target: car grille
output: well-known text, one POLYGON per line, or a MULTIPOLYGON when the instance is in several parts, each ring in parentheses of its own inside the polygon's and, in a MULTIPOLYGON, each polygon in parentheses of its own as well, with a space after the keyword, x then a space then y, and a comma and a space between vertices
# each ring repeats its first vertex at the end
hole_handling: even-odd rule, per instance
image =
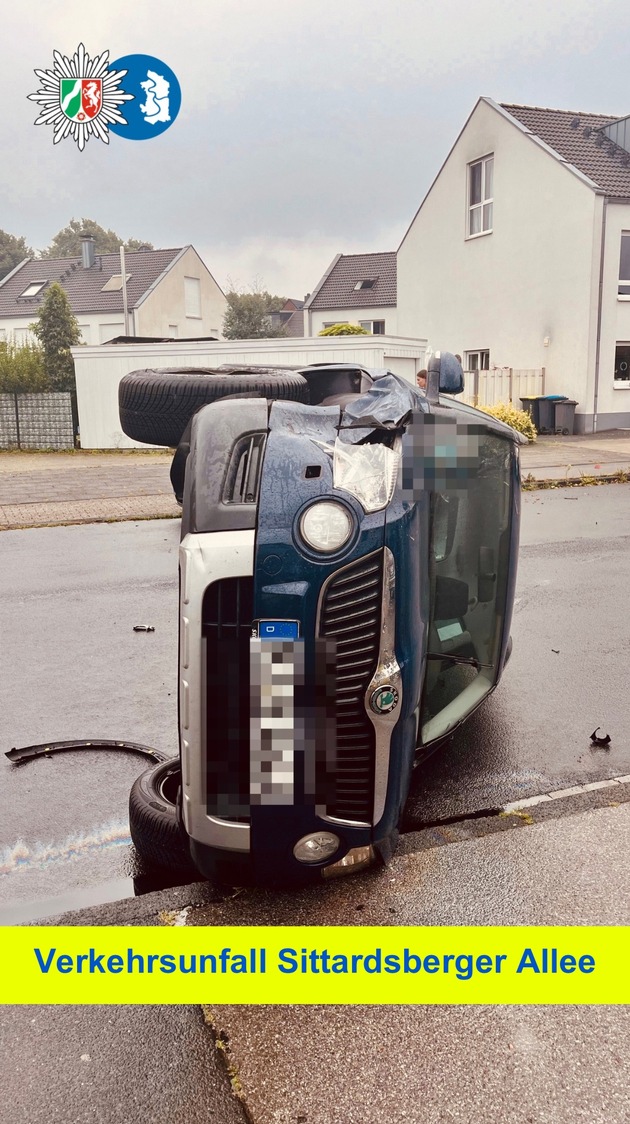
POLYGON ((365 693, 378 663, 380 633, 383 572, 383 555, 380 551, 363 558, 338 572, 325 587, 320 610, 319 636, 336 642, 335 706, 337 744, 333 802, 327 805, 328 814, 337 818, 357 822, 372 822, 374 800, 375 730, 365 708, 365 693))
MULTIPOLYGON (((317 787, 326 793, 325 803, 328 815, 351 822, 368 823, 372 821, 374 798, 375 732, 365 707, 365 694, 378 663, 383 575, 383 556, 380 550, 338 571, 325 585, 319 613, 319 638, 336 641, 334 716, 336 732, 336 754, 334 772, 317 787)), ((206 657, 207 813, 236 822, 250 821, 249 785, 250 781, 250 642, 253 614, 253 577, 237 577, 219 580, 208 587, 203 597, 202 626, 206 657)))
POLYGON ((250 670, 249 655, 253 610, 253 577, 233 577, 212 583, 205 591, 202 608, 202 635, 205 645, 206 671, 206 718, 207 808, 209 814, 237 822, 246 822, 249 818, 250 670))

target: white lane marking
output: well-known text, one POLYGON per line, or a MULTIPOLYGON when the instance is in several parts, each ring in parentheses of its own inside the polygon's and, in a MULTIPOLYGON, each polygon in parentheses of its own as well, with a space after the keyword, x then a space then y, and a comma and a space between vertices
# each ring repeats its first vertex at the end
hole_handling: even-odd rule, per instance
POLYGON ((532 807, 547 801, 561 799, 598 789, 613 788, 621 784, 630 783, 630 775, 604 780, 591 782, 569 788, 558 790, 517 801, 511 802, 503 806, 501 811, 507 813, 520 810, 527 807, 532 807))

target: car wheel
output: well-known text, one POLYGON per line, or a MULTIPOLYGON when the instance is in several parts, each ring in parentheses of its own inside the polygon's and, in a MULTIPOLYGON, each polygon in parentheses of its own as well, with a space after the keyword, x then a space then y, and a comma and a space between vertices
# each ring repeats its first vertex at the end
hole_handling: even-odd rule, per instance
POLYGON ((284 399, 305 403, 309 401, 308 384, 305 378, 296 372, 226 373, 204 368, 175 368, 159 370, 137 370, 124 376, 119 385, 119 411, 121 427, 127 436, 139 442, 177 448, 192 417, 202 406, 235 393, 244 394, 249 393, 269 399, 284 399))
POLYGON ((180 823, 178 803, 181 786, 181 767, 179 758, 172 758, 148 769, 137 778, 132 787, 129 800, 129 820, 131 837, 138 854, 149 865, 189 872, 195 869, 190 855, 187 836, 180 823))

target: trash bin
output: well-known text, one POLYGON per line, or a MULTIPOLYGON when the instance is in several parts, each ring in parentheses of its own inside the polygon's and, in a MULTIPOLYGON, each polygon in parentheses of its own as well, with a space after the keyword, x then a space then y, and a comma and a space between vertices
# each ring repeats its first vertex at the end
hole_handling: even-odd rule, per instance
POLYGON ((536 430, 539 431, 540 426, 539 407, 539 398, 536 396, 525 396, 520 399, 523 409, 530 417, 536 430))
POLYGON ((556 402, 554 411, 555 417, 554 431, 556 434, 573 435, 574 431, 575 409, 578 403, 575 400, 566 399, 556 402))
POLYGON ((535 396, 526 396, 520 399, 524 410, 529 413, 536 429, 540 434, 552 434, 556 432, 555 413, 556 404, 566 400, 566 396, 558 395, 539 395, 535 396))

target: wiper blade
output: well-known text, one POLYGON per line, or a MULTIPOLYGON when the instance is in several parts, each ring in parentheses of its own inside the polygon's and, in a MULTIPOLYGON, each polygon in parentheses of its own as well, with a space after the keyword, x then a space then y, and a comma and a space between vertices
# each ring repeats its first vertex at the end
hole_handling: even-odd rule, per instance
POLYGON ((482 663, 474 657, 466 657, 458 656, 446 653, 428 653, 426 657, 429 660, 451 661, 452 662, 472 666, 478 670, 482 668, 492 668, 493 664, 486 664, 482 663))

